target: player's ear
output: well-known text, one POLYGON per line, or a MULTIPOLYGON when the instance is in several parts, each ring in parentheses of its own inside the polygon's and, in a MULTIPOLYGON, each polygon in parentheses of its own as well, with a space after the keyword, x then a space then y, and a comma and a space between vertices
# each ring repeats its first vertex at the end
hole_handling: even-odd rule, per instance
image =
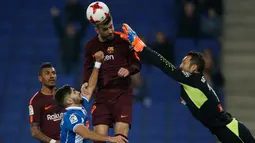
POLYGON ((197 72, 198 70, 198 66, 195 64, 193 64, 190 69, 191 72, 197 72))
POLYGON ((38 78, 39 81, 42 82, 42 77, 41 74, 38 78))
POLYGON ((98 35, 99 33, 99 29, 96 25, 95 27, 95 30, 98 35))
POLYGON ((66 104, 69 105, 73 103, 73 100, 71 98, 67 98, 66 100, 66 104))

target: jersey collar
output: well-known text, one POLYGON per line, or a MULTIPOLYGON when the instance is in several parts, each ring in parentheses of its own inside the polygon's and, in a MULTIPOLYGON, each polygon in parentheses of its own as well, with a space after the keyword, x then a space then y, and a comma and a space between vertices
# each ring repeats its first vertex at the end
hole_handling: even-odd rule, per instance
POLYGON ((82 110, 82 107, 67 107, 66 110, 82 110))

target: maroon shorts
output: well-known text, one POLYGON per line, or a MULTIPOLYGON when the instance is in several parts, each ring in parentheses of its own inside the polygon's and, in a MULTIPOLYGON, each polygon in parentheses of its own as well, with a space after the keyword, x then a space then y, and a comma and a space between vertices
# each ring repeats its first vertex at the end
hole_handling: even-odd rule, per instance
MULTIPOLYGON (((118 95, 119 94, 113 101, 109 100, 107 100, 104 102, 95 102, 92 108, 92 122, 93 126, 100 125, 98 124, 108 125, 109 127, 113 127, 113 124, 117 122, 122 122, 127 123, 131 126, 133 103, 133 96, 131 93, 123 92, 121 93, 111 93, 112 94, 118 95)), ((106 95, 110 93, 99 93, 102 94, 104 94, 104 96, 108 96, 106 95)))

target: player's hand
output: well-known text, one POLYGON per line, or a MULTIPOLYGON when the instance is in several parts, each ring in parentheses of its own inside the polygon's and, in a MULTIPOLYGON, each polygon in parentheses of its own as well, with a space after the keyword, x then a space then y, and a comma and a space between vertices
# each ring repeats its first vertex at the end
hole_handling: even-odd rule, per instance
POLYGON ((58 8, 53 7, 52 9, 51 7, 51 15, 55 17, 55 16, 59 16, 59 12, 58 8))
POLYGON ((56 143, 60 143, 59 139, 58 141, 57 139, 56 143))
POLYGON ((128 143, 128 140, 125 138, 121 136, 118 136, 114 137, 109 137, 109 142, 116 143, 128 143))
POLYGON ((118 72, 118 76, 123 77, 127 77, 130 73, 126 68, 120 68, 118 72))
POLYGON ((82 95, 89 95, 90 93, 88 91, 87 86, 88 88, 88 83, 86 82, 82 85, 81 89, 82 95))
POLYGON ((142 51, 145 46, 146 46, 144 42, 139 38, 134 30, 132 30, 132 29, 129 25, 124 23, 122 26, 122 31, 123 29, 124 34, 120 34, 121 38, 126 39, 127 39, 132 46, 133 46, 135 51, 138 52, 142 51))
POLYGON ((101 51, 99 51, 97 52, 93 55, 96 61, 99 62, 103 62, 104 58, 104 53, 101 51))

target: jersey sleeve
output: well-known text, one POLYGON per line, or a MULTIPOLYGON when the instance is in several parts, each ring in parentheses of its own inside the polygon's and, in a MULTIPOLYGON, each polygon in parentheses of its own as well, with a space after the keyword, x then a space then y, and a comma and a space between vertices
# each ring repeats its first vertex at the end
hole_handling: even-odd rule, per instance
POLYGON ((133 75, 139 72, 141 68, 141 65, 140 60, 137 53, 128 49, 128 53, 127 51, 129 61, 129 65, 128 69, 130 73, 130 75, 133 75))
POLYGON ((84 119, 79 115, 75 113, 71 114, 70 114, 66 116, 64 116, 64 122, 67 129, 74 132, 75 127, 78 125, 84 125, 84 119))
POLYGON ((86 97, 82 96, 83 100, 83 102, 82 106, 86 109, 88 108, 89 101, 86 97))
POLYGON ((180 69, 178 69, 171 63, 167 60, 161 55, 155 51, 147 47, 145 47, 141 54, 143 54, 146 56, 150 57, 150 60, 154 66, 155 66, 165 73, 167 75, 174 79, 176 81, 182 84, 185 84, 194 87, 196 86, 198 81, 200 81, 201 78, 195 74, 194 74, 187 72, 184 71, 180 69))
POLYGON ((41 107, 39 103, 37 103, 37 101, 32 99, 30 102, 29 106, 29 110, 30 122, 31 123, 35 122, 40 123, 41 115, 42 114, 41 111, 42 113, 41 107))
POLYGON ((94 62, 92 61, 94 61, 92 55, 91 47, 91 43, 88 42, 86 46, 85 47, 84 63, 83 78, 83 83, 88 82, 90 76, 92 72, 94 62))

